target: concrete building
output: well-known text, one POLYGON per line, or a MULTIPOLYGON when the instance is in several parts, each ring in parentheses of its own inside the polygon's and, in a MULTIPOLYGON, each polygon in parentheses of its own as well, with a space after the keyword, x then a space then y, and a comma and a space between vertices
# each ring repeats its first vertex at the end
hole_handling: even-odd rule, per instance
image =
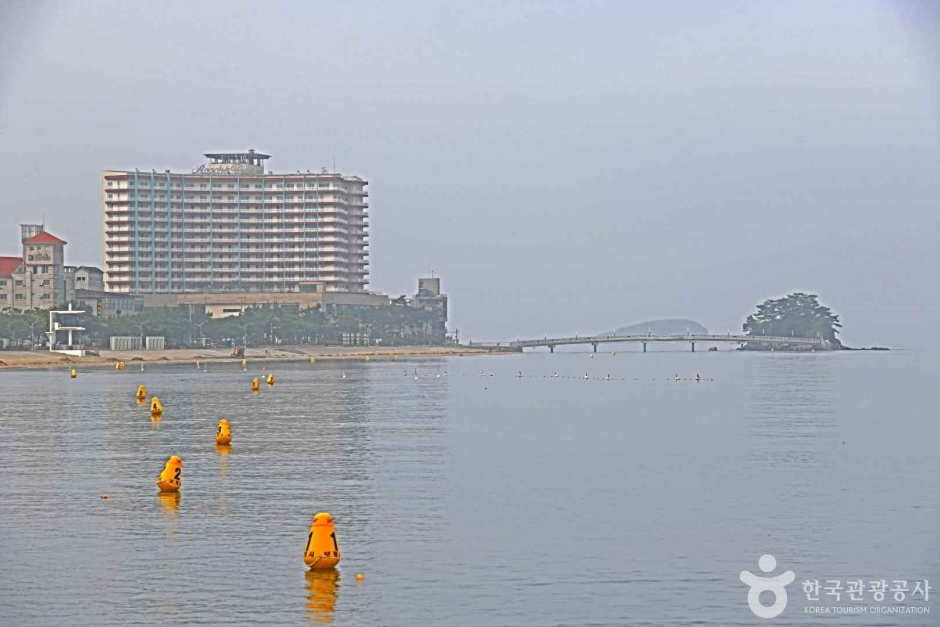
POLYGON ((182 305, 190 305, 197 306, 214 318, 237 316, 250 307, 274 305, 285 305, 296 306, 301 310, 320 306, 328 312, 338 306, 377 306, 388 304, 389 300, 387 296, 365 292, 336 292, 326 291, 320 283, 314 283, 318 289, 301 292, 258 292, 236 293, 196 292, 181 294, 143 294, 144 306, 148 308, 155 307, 174 307, 182 305))
POLYGON ((81 266, 75 267, 67 266, 67 271, 71 270, 72 279, 70 283, 73 290, 81 290, 104 291, 104 274, 102 270, 96 267, 88 266, 81 266))
POLYGON ((366 181, 358 177, 326 172, 266 173, 264 167, 270 156, 252 151, 237 153, 206 153, 209 162, 188 173, 108 170, 102 173, 104 221, 104 278, 106 291, 154 295, 230 293, 302 293, 322 291, 365 293, 368 283, 368 211, 366 181))
POLYGON ((144 311, 144 297, 136 295, 106 292, 99 290, 80 289, 76 288, 74 292, 73 300, 77 301, 82 307, 87 308, 92 315, 106 318, 136 314, 144 311))
POLYGON ((418 279, 418 292, 410 299, 408 304, 413 308, 425 310, 434 314, 429 323, 429 334, 443 339, 447 332, 446 327, 448 311, 448 297, 441 293, 440 278, 436 277, 418 279))
POLYGON ((44 225, 26 224, 21 226, 22 255, 18 257, 0 257, 0 309, 27 310, 37 308, 48 309, 57 303, 65 302, 68 297, 68 279, 64 263, 64 248, 66 242, 45 231, 44 225))

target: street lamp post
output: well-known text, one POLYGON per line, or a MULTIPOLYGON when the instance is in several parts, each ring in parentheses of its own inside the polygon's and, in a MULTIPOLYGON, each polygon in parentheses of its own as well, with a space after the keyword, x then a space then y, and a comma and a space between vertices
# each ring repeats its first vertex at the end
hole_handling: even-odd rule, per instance
POLYGON ((34 326, 39 323, 39 321, 35 321, 33 322, 28 324, 28 325, 30 329, 30 347, 31 351, 34 346, 34 336, 35 338, 34 330, 34 326))
POLYGON ((238 325, 243 328, 244 335, 243 336, 243 345, 247 350, 247 329, 249 328, 250 324, 251 323, 247 323, 243 325, 238 325))
POLYGON ((199 329, 200 337, 203 347, 205 347, 205 339, 204 334, 202 329, 202 325, 209 321, 208 317, 207 319, 195 324, 199 329))
POLYGON ((143 323, 137 324, 139 331, 140 349, 142 350, 145 348, 144 343, 143 330, 144 326, 148 323, 144 322, 143 323))

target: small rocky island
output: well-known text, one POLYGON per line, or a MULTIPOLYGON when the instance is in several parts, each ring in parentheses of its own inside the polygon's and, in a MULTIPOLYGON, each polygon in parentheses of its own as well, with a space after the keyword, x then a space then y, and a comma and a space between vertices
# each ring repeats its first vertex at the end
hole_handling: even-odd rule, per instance
POLYGON ((754 339, 744 346, 744 350, 769 351, 773 350, 798 351, 830 350, 889 350, 882 347, 874 347, 870 349, 852 349, 843 345, 837 336, 842 326, 837 315, 832 312, 830 308, 819 304, 817 295, 797 292, 778 299, 769 299, 758 305, 755 313, 748 316, 743 325, 743 332, 754 339), (772 344, 760 342, 761 337, 819 338, 822 342, 822 346, 772 344))

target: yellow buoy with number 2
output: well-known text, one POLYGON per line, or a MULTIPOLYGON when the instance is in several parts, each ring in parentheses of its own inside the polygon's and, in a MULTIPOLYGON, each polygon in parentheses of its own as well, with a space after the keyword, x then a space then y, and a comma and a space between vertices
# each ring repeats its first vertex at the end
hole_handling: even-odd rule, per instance
POLYGON ((259 379, 255 377, 252 381, 251 386, 251 391, 256 393, 259 389, 259 379))
POLYGON ((312 570, 324 570, 334 568, 340 561, 341 555, 335 533, 332 516, 325 512, 320 512, 313 517, 304 554, 304 562, 312 570))
POLYGON ((274 385, 275 379, 273 374, 269 374, 267 377, 266 381, 267 385, 272 386, 274 385))
POLYGON ((180 457, 174 455, 168 459, 163 470, 158 477, 156 483, 161 492, 175 492, 180 489, 182 480, 182 461, 180 457))
POLYGON ((147 398, 147 391, 145 385, 140 385, 137 390, 135 396, 138 401, 141 401, 147 398))
POLYGON ((229 424, 227 420, 223 418, 219 422, 216 434, 216 443, 220 445, 227 445, 231 443, 232 437, 229 424))

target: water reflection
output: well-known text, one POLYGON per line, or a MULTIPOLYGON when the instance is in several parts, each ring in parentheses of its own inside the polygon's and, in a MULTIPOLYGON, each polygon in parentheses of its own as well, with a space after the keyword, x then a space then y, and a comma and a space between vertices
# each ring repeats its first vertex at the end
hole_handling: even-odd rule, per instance
POLYGON ((833 362, 815 355, 778 355, 768 359, 755 360, 753 375, 745 397, 752 442, 751 456, 756 464, 768 464, 774 468, 820 468, 824 463, 820 455, 829 445, 836 424, 833 362))
POLYGON ((336 569, 323 571, 306 571, 305 575, 306 583, 306 597, 307 615, 312 625, 334 624, 334 610, 340 583, 340 574, 336 569))
POLYGON ((182 496, 180 492, 159 492, 157 495, 158 501, 165 516, 170 520, 176 520, 179 514, 178 510, 180 505, 182 496))

